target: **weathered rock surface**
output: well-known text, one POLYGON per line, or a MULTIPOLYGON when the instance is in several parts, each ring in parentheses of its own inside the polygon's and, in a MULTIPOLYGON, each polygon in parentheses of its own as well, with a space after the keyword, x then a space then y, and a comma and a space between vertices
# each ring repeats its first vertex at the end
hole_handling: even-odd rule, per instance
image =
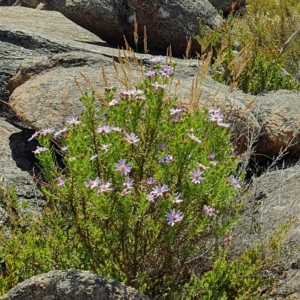
POLYGON ((257 143, 256 153, 267 155, 271 157, 279 153, 283 149, 288 148, 288 155, 291 157, 299 157, 300 153, 300 93, 295 91, 280 90, 275 92, 271 92, 263 96, 259 96, 255 101, 251 111, 255 116, 261 127, 261 134, 257 143))
POLYGON ((230 12, 232 8, 232 5, 234 5, 236 9, 237 8, 245 7, 246 5, 246 0, 209 0, 209 1, 216 9, 225 13, 226 14, 230 12))
POLYGON ((281 278, 277 286, 273 288, 273 295, 270 299, 299 299, 300 291, 300 286, 299 282, 300 274, 300 203, 299 199, 300 177, 300 166, 299 163, 284 169, 274 170, 254 179, 252 186, 248 192, 250 202, 233 234, 234 248, 240 252, 260 242, 265 241, 283 224, 287 222, 291 217, 291 229, 285 235, 285 240, 282 252, 282 261, 277 270, 272 270, 271 272, 282 274, 281 278))
POLYGON ((133 288, 112 280, 107 279, 85 271, 66 270, 68 271, 52 271, 48 273, 32 277, 19 284, 6 295, 0 298, 0 300, 23 300, 27 299, 34 300, 81 300, 91 299, 98 300, 148 300, 148 297, 140 293, 133 288))
POLYGON ((35 8, 43 1, 41 0, 14 0, 12 4, 12 6, 22 6, 30 8, 35 8))
MULTIPOLYGON (((237 1, 229 0, 225 0, 227 1, 221 0, 208 0, 217 10, 226 13, 230 12, 232 5, 234 5, 238 7, 242 7, 246 6, 246 1, 244 0, 235 0, 237 1)), ((49 1, 43 0, 0 0, 0 6, 21 6, 33 8, 37 8, 40 4, 45 4, 49 1)), ((167 4, 169 0, 165 0, 165 4, 167 4)), ((45 9, 44 6, 43 9, 45 9)))
POLYGON ((108 48, 106 44, 96 36, 88 31, 76 25, 57 12, 51 12, 41 11, 20 7, 0 7, 0 20, 1 24, 0 29, 0 99, 4 100, 8 99, 9 94, 5 87, 8 81, 16 71, 21 62, 27 59, 46 56, 52 54, 76 50, 90 52, 108 54, 115 50, 114 55, 117 55, 117 50, 108 48), (106 47, 101 47, 101 51, 97 45, 103 45, 103 43, 106 47))
MULTIPOLYGON (((146 0, 142 1, 138 0, 118 1, 107 0, 105 1, 96 0, 92 1, 75 0, 71 1, 53 0, 48 0, 46 9, 58 11, 77 24, 90 31, 109 43, 119 47, 124 45, 124 35, 132 48, 136 50, 134 39, 134 13, 138 24, 138 49, 143 52, 144 46, 144 26, 146 26, 147 34, 147 46, 149 50, 159 51, 163 54, 166 54, 167 47, 172 46, 172 54, 181 56, 185 54, 188 40, 199 34, 199 28, 197 18, 201 18, 203 24, 211 28, 221 26, 222 18, 213 7, 208 0, 187 0, 183 1, 177 0, 168 1, 154 0, 146 0)), ((199 52, 200 46, 194 41, 192 49, 199 52)))
POLYGON ((14 90, 14 96, 12 95, 9 102, 12 106, 17 115, 21 117, 24 122, 36 129, 47 127, 50 124, 58 129, 63 118, 67 116, 78 116, 83 109, 82 104, 78 100, 81 94, 75 82, 76 77, 83 90, 91 90, 84 81, 79 72, 87 76, 95 86, 103 88, 104 84, 103 79, 101 83, 100 72, 101 68, 107 66, 111 72, 111 60, 103 56, 92 54, 86 54, 82 52, 70 52, 63 54, 58 54, 53 56, 48 59, 38 59, 24 63, 24 69, 20 69, 14 77, 10 81, 8 87, 14 90), (61 75, 58 82, 55 79, 57 72, 61 75), (20 88, 26 86, 26 93, 23 94, 24 90, 20 88), (38 106, 40 109, 33 109, 38 106), (93 72, 97 69, 96 74, 93 72), (94 73, 93 77, 90 73, 94 73), (17 88, 20 83, 22 84, 17 88))
POLYGON ((0 0, 0 6, 10 6, 14 4, 15 2, 15 0, 0 0))

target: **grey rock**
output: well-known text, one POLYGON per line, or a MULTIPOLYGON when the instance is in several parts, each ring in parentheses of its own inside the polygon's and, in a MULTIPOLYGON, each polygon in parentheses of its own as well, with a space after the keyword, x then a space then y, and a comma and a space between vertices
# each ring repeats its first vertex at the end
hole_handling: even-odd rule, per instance
POLYGON ((32 151, 36 149, 37 143, 35 142, 30 143, 26 141, 32 135, 32 130, 21 128, 8 123, 4 118, 0 118, 0 166, 1 188, 5 188, 14 185, 15 187, 15 192, 20 202, 26 202, 29 204, 28 208, 23 212, 27 214, 34 211, 36 212, 40 211, 44 203, 44 197, 32 179, 32 176, 38 174, 39 170, 35 165, 36 161, 32 151))
POLYGON ((234 5, 236 10, 237 9, 247 6, 246 5, 246 0, 209 0, 209 1, 216 9, 225 13, 226 14, 228 14, 232 9, 232 5, 234 5))
POLYGON ((19 65, 26 59, 41 57, 51 54, 77 50, 89 51, 99 53, 99 48, 94 44, 104 44, 100 39, 86 30, 74 25, 74 23, 70 21, 57 12, 47 12, 34 10, 21 7, 0 7, 0 18, 1 22, 0 31, 0 99, 8 101, 9 93, 6 87, 8 81, 15 73, 19 65))
POLYGON ((219 27, 223 20, 209 2, 205 0, 198 0, 194 1, 188 0, 184 1, 176 0, 169 1, 151 0, 138 1, 140 0, 128 0, 129 9, 127 10, 128 18, 131 26, 127 26, 125 34, 133 48, 134 43, 133 22, 133 15, 135 12, 138 25, 138 34, 139 38, 138 45, 138 49, 143 49, 143 44, 144 26, 146 27, 147 33, 147 44, 150 49, 161 51, 165 55, 166 49, 170 44, 172 48, 172 54, 178 56, 186 55, 187 44, 190 38, 192 42, 192 57, 196 52, 200 53, 200 47, 194 38, 199 35, 199 30, 198 17, 206 27, 211 28, 219 27))
POLYGON ((44 4, 44 1, 42 0, 0 0, 0 6, 21 6, 31 8, 39 8, 37 7, 41 4, 44 4))
POLYGON ((279 91, 268 93, 262 96, 257 97, 252 108, 252 112, 261 126, 262 130, 258 140, 256 148, 257 155, 268 155, 270 158, 277 155, 282 150, 287 148, 287 156, 292 157, 299 157, 300 151, 300 130, 299 132, 300 124, 300 93, 296 91, 279 90, 279 91))
POLYGON ((0 300, 23 300, 27 299, 34 300, 84 300, 88 299, 99 300, 148 300, 148 297, 140 293, 133 288, 118 282, 104 278, 86 271, 65 270, 67 271, 52 271, 48 273, 32 277, 19 284, 15 287, 6 295, 0 298, 0 300))
MULTIPOLYGON (((9 227, 10 225, 10 219, 8 214, 6 210, 2 207, 0 207, 0 228, 9 227)), ((1 262, 0 264, 0 274, 1 272, 1 262)), ((1 196, 0 198, 1 200, 1 196)))
POLYGON ((268 172, 257 178, 254 178, 251 186, 246 195, 248 204, 243 213, 240 221, 232 232, 234 252, 238 253, 268 239, 278 228, 289 220, 291 220, 291 228, 284 236, 283 247, 279 264, 270 271, 270 275, 283 274, 276 286, 272 286, 272 299, 299 299, 300 289, 299 281, 300 275, 300 208, 300 204, 298 196, 300 185, 300 167, 299 163, 291 165, 287 162, 286 169, 284 164, 278 165, 276 170, 268 172))
POLYGON ((162 54, 166 54, 167 49, 171 44, 173 55, 185 55, 188 41, 191 37, 193 41, 192 48, 193 54, 201 48, 193 38, 199 34, 198 17, 202 20, 203 24, 211 28, 220 26, 222 21, 221 17, 209 2, 208 0, 188 0, 184 1, 176 0, 169 1, 161 0, 146 0, 142 1, 134 0, 130 0, 126 2, 109 0, 103 1, 98 0, 90 1, 74 0, 70 2, 66 2, 61 0, 47 0, 47 9, 58 11, 77 24, 90 31, 109 43, 122 48, 124 45, 124 34, 132 49, 143 51, 144 47, 144 26, 146 26, 147 34, 147 45, 148 49, 161 52, 162 54), (134 13, 138 24, 138 46, 135 45, 134 36, 134 13))
POLYGON ((15 6, 22 6, 30 8, 35 8, 42 2, 39 0, 16 0, 14 4, 12 5, 15 6))
POLYGON ((79 100, 81 93, 78 89, 75 79, 79 82, 83 90, 91 90, 79 72, 87 76, 92 83, 96 86, 104 86, 103 78, 102 81, 98 72, 94 73, 95 69, 101 70, 102 67, 107 67, 112 73, 111 60, 98 54, 86 54, 82 52, 69 52, 65 54, 58 54, 46 59, 38 59, 24 63, 15 76, 9 82, 8 87, 13 93, 10 98, 9 103, 17 115, 21 118, 23 122, 36 129, 48 127, 50 123, 53 127, 59 128, 62 120, 68 116, 77 116, 82 112, 83 108, 79 100), (27 90, 27 94, 23 94, 25 86, 27 90), (59 79, 56 76, 57 72, 60 74, 59 79), (42 103, 39 99, 43 99, 42 103))
POLYGON ((247 130, 257 140, 254 144, 254 154, 256 160, 263 160, 272 159, 284 151, 286 158, 299 158, 300 152, 300 94, 298 91, 279 90, 267 93, 263 95, 253 96, 244 93, 238 90, 232 91, 217 83, 211 85, 209 89, 205 89, 207 82, 213 82, 209 79, 201 82, 205 90, 215 92, 217 101, 214 103, 212 95, 210 98, 211 105, 206 101, 207 106, 214 105, 225 109, 228 115, 228 121, 234 125, 232 133, 237 137, 241 136, 238 142, 239 153, 244 152, 249 135, 245 134, 247 130))
POLYGON ((45 39, 37 36, 33 37, 27 33, 15 30, 4 25, 0 26, 0 45, 1 49, 0 56, 0 99, 4 100, 8 100, 9 93, 6 87, 8 81, 16 71, 21 62, 27 59, 35 57, 52 53, 62 52, 66 51, 67 47, 62 45, 51 43, 45 39))
POLYGON ((15 2, 15 0, 0 0, 0 6, 12 6, 15 2))
POLYGON ((126 23, 126 7, 124 2, 119 0, 116 1, 112 0, 98 1, 100 0, 92 1, 81 1, 77 0, 69 2, 58 0, 47 1, 47 9, 61 12, 66 17, 82 27, 97 35, 108 42, 113 40, 115 45, 123 46, 124 44, 123 36, 126 23))
MULTIPOLYGON (((239 226, 236 228, 236 232, 249 228, 248 233, 238 238, 239 246, 244 245, 246 249, 249 245, 258 241, 261 234, 266 238, 274 232, 282 222, 286 221, 291 217, 295 217, 293 224, 298 226, 300 222, 299 216, 300 212, 300 202, 298 201, 297 194, 300 187, 300 165, 298 164, 294 165, 287 168, 277 166, 278 169, 267 172, 259 177, 254 178, 250 188, 246 195, 248 197, 250 205, 254 203, 255 205, 255 211, 251 211, 247 210, 243 216, 242 222, 243 226, 239 226), (257 226, 257 230, 247 225, 252 222, 251 218, 255 216, 257 226)), ((300 245, 300 241, 299 228, 294 227, 289 233, 290 238, 296 243, 300 245)))
POLYGON ((8 101, 9 93, 5 88, 9 79, 14 75, 19 65, 26 59, 37 58, 41 58, 51 54, 68 52, 69 51, 82 51, 102 54, 111 57, 118 57, 119 50, 109 45, 95 35, 75 24, 66 18, 60 12, 34 10, 22 7, 0 7, 0 18, 1 22, 0 31, 0 99, 8 101))

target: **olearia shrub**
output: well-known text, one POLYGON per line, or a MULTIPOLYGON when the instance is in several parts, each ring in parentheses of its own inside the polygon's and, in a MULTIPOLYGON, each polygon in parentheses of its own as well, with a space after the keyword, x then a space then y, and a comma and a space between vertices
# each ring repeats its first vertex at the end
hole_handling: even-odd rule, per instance
POLYGON ((241 187, 239 179, 234 176, 236 168, 228 127, 219 109, 197 109, 190 111, 177 105, 176 100, 167 96, 166 89, 174 71, 174 66, 163 65, 160 58, 152 58, 152 67, 144 73, 144 79, 132 89, 117 90, 113 87, 105 88, 105 97, 99 102, 93 93, 85 93, 80 99, 85 108, 80 117, 72 116, 65 119, 61 129, 47 128, 37 132, 30 139, 37 138, 41 145, 34 151, 42 169, 43 182, 41 188, 47 200, 41 217, 36 217, 27 230, 11 236, 3 245, 1 256, 7 263, 8 271, 19 281, 36 274, 54 269, 72 268, 90 270, 100 275, 118 280, 134 287, 155 299, 177 299, 194 272, 200 275, 204 273, 203 260, 196 257, 205 257, 206 265, 210 265, 209 254, 215 243, 227 233, 238 218, 241 205, 235 196, 241 187))

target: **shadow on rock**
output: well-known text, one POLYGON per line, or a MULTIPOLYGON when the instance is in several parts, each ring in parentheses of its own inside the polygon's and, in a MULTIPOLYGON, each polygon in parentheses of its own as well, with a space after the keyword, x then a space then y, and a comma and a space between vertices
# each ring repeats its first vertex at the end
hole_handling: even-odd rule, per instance
POLYGON ((40 170, 38 166, 37 161, 33 152, 38 146, 38 142, 34 140, 29 142, 27 141, 35 131, 30 129, 22 128, 16 125, 14 125, 23 131, 12 134, 9 139, 9 144, 11 149, 12 157, 16 164, 18 168, 29 173, 33 176, 37 174, 40 170))

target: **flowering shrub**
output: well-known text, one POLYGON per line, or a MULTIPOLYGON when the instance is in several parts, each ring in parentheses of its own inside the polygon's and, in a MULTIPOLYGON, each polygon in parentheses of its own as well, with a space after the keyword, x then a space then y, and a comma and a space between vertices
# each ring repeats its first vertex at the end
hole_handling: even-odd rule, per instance
MULTIPOLYGON (((152 68, 144 73, 144 80, 134 88, 119 91, 115 88, 105 88, 105 101, 99 103, 92 94, 86 94, 80 99, 86 108, 80 118, 72 116, 64 120, 62 129, 47 128, 35 133, 32 138, 38 138, 40 145, 34 152, 42 167, 44 180, 42 188, 48 200, 40 224, 34 229, 44 232, 30 240, 31 245, 37 245, 27 256, 39 263, 39 271, 55 268, 83 268, 126 283, 144 292, 154 299, 170 299, 170 295, 178 295, 186 282, 190 281, 191 271, 200 275, 205 271, 199 258, 209 252, 215 240, 227 233, 236 219, 239 206, 234 197, 241 184, 233 175, 236 167, 234 159, 231 155, 232 149, 228 127, 219 109, 189 111, 176 105, 176 99, 167 98, 165 90, 174 70, 173 66, 162 65, 159 57, 152 60, 152 68)), ((31 266, 26 275, 34 275, 35 267, 31 266)))

